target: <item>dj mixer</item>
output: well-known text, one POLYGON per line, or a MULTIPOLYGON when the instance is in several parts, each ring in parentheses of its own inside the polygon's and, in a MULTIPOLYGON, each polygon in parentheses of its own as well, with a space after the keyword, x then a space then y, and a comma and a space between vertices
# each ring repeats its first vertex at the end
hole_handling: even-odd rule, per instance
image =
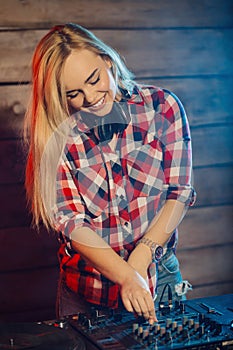
POLYGON ((95 309, 89 314, 79 313, 60 320, 53 320, 38 322, 30 324, 16 324, 12 323, 0 326, 0 349, 5 349, 76 350, 164 350, 174 349, 211 350, 233 350, 233 293, 221 296, 195 299, 161 306, 157 312, 158 322, 151 325, 141 317, 136 318, 134 314, 124 311, 120 312, 112 310, 106 313, 99 309, 95 309))

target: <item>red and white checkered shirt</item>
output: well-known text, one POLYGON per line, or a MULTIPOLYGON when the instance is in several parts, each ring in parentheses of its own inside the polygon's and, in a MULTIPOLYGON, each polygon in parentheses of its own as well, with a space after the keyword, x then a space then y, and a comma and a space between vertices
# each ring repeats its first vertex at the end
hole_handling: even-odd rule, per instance
MULTIPOLYGON (((100 235, 125 261, 139 239, 144 235, 159 209, 163 206, 165 200, 172 199, 191 205, 194 200, 194 191, 191 185, 191 147, 189 126, 185 112, 178 98, 170 92, 153 86, 136 86, 130 98, 124 102, 129 117, 128 124, 124 131, 117 135, 116 149, 112 149, 108 143, 97 144, 91 136, 87 125, 76 116, 73 121, 73 136, 68 139, 62 160, 58 167, 57 180, 57 201, 54 210, 54 228, 61 233, 63 240, 59 253, 61 268, 64 274, 67 286, 90 302, 97 304, 114 308, 118 306, 119 286, 108 280, 89 264, 76 252, 66 249, 69 244, 71 234, 74 229, 87 226, 100 235)), ((155 293, 156 281, 156 267, 153 261, 148 270, 149 285, 153 297, 155 293)), ((177 243, 177 230, 175 230, 165 248, 175 248, 177 243)))

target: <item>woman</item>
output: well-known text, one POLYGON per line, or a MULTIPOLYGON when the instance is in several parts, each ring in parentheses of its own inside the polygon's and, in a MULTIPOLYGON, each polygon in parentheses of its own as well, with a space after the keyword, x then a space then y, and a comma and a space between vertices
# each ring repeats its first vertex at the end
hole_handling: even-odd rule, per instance
POLYGON ((90 309, 94 305, 111 309, 121 307, 144 317, 152 323, 156 320, 154 299, 159 299, 166 286, 175 300, 182 298, 189 287, 182 279, 175 253, 178 238, 177 227, 189 205, 193 203, 193 190, 190 183, 191 173, 191 147, 188 123, 183 107, 175 95, 168 91, 156 87, 140 85, 134 81, 133 76, 117 53, 87 30, 77 25, 71 23, 54 27, 40 42, 35 51, 33 61, 33 81, 32 100, 25 119, 25 134, 29 139, 29 150, 26 174, 26 187, 36 226, 41 221, 58 232, 61 244, 59 255, 61 276, 58 291, 58 317, 90 309))

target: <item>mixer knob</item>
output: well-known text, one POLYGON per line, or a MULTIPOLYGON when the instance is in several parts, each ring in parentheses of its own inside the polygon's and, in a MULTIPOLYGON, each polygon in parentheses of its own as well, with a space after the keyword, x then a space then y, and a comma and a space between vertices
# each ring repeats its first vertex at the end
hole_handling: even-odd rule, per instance
POLYGON ((153 339, 154 337, 152 332, 149 332, 148 339, 148 343, 149 345, 153 343, 153 339))
POLYGON ((151 325, 153 324, 149 325, 149 332, 152 332, 153 333, 155 326, 155 324, 151 325))
POLYGON ((195 321, 194 324, 194 331, 197 332, 199 328, 199 324, 200 326, 199 321, 195 321))
POLYGON ((200 338, 204 336, 205 332, 205 326, 203 325, 202 324, 199 328, 199 336, 200 338))
POLYGON ((199 322, 200 324, 204 322, 205 320, 205 314, 201 313, 199 315, 199 322))
POLYGON ((205 316, 204 323, 205 321, 206 326, 209 326, 211 323, 211 319, 209 317, 205 316))
POLYGON ((143 330, 143 333, 142 337, 144 340, 148 338, 149 333, 149 329, 147 327, 143 330))
POLYGON ((183 329, 183 325, 182 324, 178 324, 177 333, 180 334, 181 334, 181 333, 183 329))
POLYGON ((161 327, 160 330, 160 335, 161 337, 165 335, 166 331, 166 328, 165 327, 161 327))
POLYGON ((172 323, 172 319, 171 318, 167 318, 166 321, 166 328, 169 328, 170 327, 172 323))
POLYGON ((165 335, 165 342, 168 343, 172 341, 172 338, 171 331, 168 330, 165 335))
POLYGON ((139 327, 138 323, 133 323, 133 333, 136 334, 138 333, 138 325, 139 327))
POLYGON ((211 331, 215 330, 216 326, 216 323, 218 323, 214 320, 210 320, 209 325, 210 325, 210 329, 211 331))
POLYGON ((186 314, 184 317, 183 315, 182 322, 184 326, 188 323, 188 317, 186 314))
POLYGON ((222 331, 222 325, 218 323, 216 323, 214 333, 216 335, 220 335, 222 331))
POLYGON ((185 340, 189 339, 189 334, 188 329, 184 328, 182 331, 182 336, 183 340, 185 340))
POLYGON ((155 334, 159 334, 160 330, 160 324, 159 323, 155 323, 154 328, 154 332, 155 334))
POLYGON ((188 321, 188 327, 191 328, 194 326, 194 319, 190 318, 188 321))
POLYGON ((143 336, 143 326, 140 325, 138 328, 138 335, 141 339, 143 336))
POLYGON ((172 324, 171 329, 172 327, 172 331, 175 331, 177 328, 177 321, 173 321, 172 324))

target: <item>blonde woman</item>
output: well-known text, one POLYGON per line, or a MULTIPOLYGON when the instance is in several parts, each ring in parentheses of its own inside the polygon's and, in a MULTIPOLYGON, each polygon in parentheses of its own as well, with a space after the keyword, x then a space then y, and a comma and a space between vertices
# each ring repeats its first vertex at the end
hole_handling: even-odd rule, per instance
POLYGON ((26 186, 27 194, 36 225, 42 222, 45 226, 56 230, 61 244, 58 254, 60 265, 60 280, 58 288, 57 309, 58 317, 89 310, 93 307, 112 309, 122 308, 142 316, 152 324, 156 320, 156 301, 168 294, 174 300, 182 299, 190 286, 187 281, 183 281, 180 273, 178 260, 175 254, 178 238, 177 227, 183 217, 187 207, 193 203, 194 191, 191 185, 191 145, 188 121, 181 103, 172 92, 153 86, 139 85, 117 52, 97 38, 93 33, 78 25, 70 23, 52 28, 41 40, 35 50, 32 66, 32 96, 25 120, 25 137, 29 144, 28 159, 26 173, 26 186))

